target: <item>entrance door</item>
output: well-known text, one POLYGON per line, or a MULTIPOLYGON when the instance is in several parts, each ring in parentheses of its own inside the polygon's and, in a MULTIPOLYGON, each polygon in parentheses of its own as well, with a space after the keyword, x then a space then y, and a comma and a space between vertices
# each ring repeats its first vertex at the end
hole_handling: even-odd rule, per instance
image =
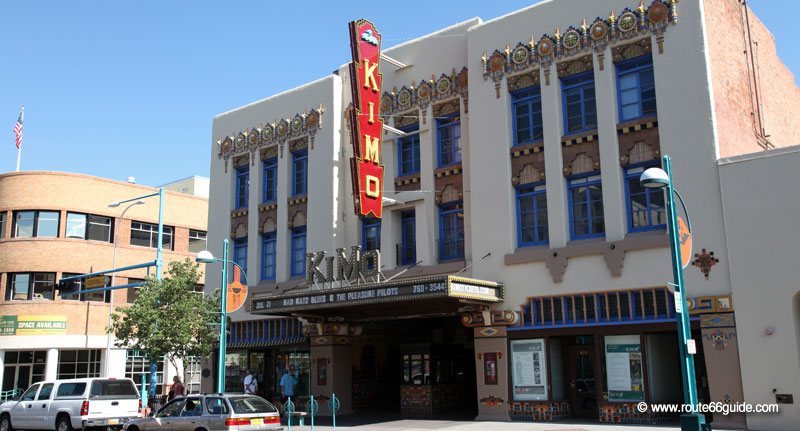
POLYGON ((589 345, 580 345, 578 346, 569 346, 567 368, 567 382, 569 382, 567 390, 568 396, 571 402, 573 416, 577 418, 592 418, 596 419, 598 417, 596 388, 595 386, 594 367, 595 359, 593 346, 589 345))

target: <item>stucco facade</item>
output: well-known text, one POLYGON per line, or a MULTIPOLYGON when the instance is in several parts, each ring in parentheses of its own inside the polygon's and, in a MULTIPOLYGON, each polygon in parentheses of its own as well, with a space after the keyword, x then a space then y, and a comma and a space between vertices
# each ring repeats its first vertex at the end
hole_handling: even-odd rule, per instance
MULTIPOLYGON (((32 382, 43 378, 105 376, 126 377, 126 351, 112 347, 114 340, 106 334, 111 307, 123 306, 133 301, 136 288, 121 289, 104 295, 61 297, 57 284, 59 280, 71 275, 83 274, 155 261, 156 249, 146 245, 139 245, 143 240, 153 244, 148 229, 158 224, 158 195, 131 206, 109 207, 110 203, 154 193, 159 190, 151 187, 74 173, 23 171, 0 174, 0 314, 4 321, 4 331, 0 338, 0 378, 3 382, 3 390, 24 389, 32 382), (21 325, 23 321, 42 322, 60 322, 59 329, 26 331, 21 325), (132 241, 132 235, 139 235, 141 239, 132 241)), ((164 225, 173 229, 172 239, 164 249, 164 263, 194 258, 197 249, 204 250, 207 221, 207 199, 188 194, 166 191, 164 205, 164 225)), ((117 273, 113 285, 124 285, 146 278, 149 269, 141 268, 117 273)), ((167 370, 167 378, 175 373, 167 370)))
MULTIPOLYGON (((382 115, 386 124, 407 132, 406 136, 385 132, 380 160, 384 168, 384 205, 379 236, 382 274, 396 281, 445 274, 499 283, 503 286, 502 302, 438 310, 439 314, 459 316, 470 334, 459 347, 469 350, 478 419, 551 420, 582 416, 606 422, 663 422, 670 418, 635 414, 633 400, 680 401, 680 386, 675 385, 677 351, 672 300, 665 287, 672 279, 666 230, 663 223, 635 224, 630 191, 638 185, 637 169, 660 165, 660 156, 668 154, 673 158, 673 176, 692 218, 693 255, 685 276, 694 336, 698 343, 698 383, 703 401, 750 402, 742 387, 738 350, 712 342, 718 330, 735 335, 732 276, 717 161, 720 156, 759 151, 765 142, 741 127, 741 117, 754 109, 750 98, 728 95, 731 76, 741 79, 741 48, 730 27, 743 25, 735 13, 736 1, 630 2, 618 1, 553 0, 484 22, 478 17, 383 51, 385 55, 412 67, 398 68, 382 61, 382 115), (541 395, 526 397, 514 382, 515 347, 540 343, 547 361, 541 395), (623 112, 622 88, 626 67, 639 62, 652 73, 654 109, 636 117, 623 112), (613 343, 634 344, 641 381, 623 397, 609 386, 613 343), (574 221, 581 181, 592 181, 592 206, 603 213, 588 235, 574 221), (592 84, 580 101, 592 98, 596 111, 593 125, 574 128, 572 93, 578 79, 592 84), (530 195, 540 196, 537 241, 525 241, 520 207, 530 195), (521 143, 520 118, 530 118, 520 106, 525 96, 537 101, 542 116, 532 122, 542 135, 521 143), (403 149, 409 136, 418 141, 417 171, 405 172, 403 149), (452 120, 458 122, 457 160, 446 159, 452 150, 452 120), (447 246, 453 225, 461 237, 455 256, 447 246), (574 388, 582 383, 593 393, 590 405, 574 388), (583 376, 571 368, 576 358, 590 364, 583 376), (415 255, 409 262, 401 255, 413 237, 415 255), (406 222, 414 219, 414 231, 409 235, 406 222)), ((251 301, 317 289, 291 264, 295 255, 369 245, 375 235, 353 211, 349 114, 351 107, 350 69, 344 64, 332 75, 213 118, 209 239, 216 256, 225 237, 245 248, 251 301), (307 190, 296 194, 295 154, 307 153, 307 190), (242 178, 249 179, 248 200, 241 200, 242 178), (263 175, 275 175, 277 186, 266 186, 263 175), (277 198, 266 200, 265 188, 274 188, 277 198), (298 236, 304 238, 302 253, 297 253, 298 236), (277 163, 275 174, 266 163, 277 163)), ((363 372, 364 335, 376 318, 364 308, 364 315, 296 312, 311 339, 310 364, 321 359, 333 369, 350 360, 355 376, 363 372)), ((788 146, 798 125, 786 112, 800 113, 797 88, 769 42, 761 45, 760 62, 775 73, 770 87, 782 88, 788 96, 782 105, 765 102, 758 107, 778 130, 768 145, 788 146)), ((364 383, 320 383, 311 378, 310 391, 314 396, 346 391, 349 411, 364 383)), ((431 316, 399 305, 383 314, 388 319, 431 316)), ((717 426, 746 427, 744 415, 714 416, 717 426)), ((265 313, 244 307, 233 315, 235 321, 262 321, 265 313)), ((770 38, 762 24, 753 18, 753 38, 770 38)), ((790 424, 794 405, 774 420, 790 424)), ((388 331, 378 328, 372 338, 380 341, 388 331)), ((397 333, 412 330, 398 323, 397 333)), ((445 325, 436 330, 460 332, 445 325)), ((215 289, 213 274, 207 288, 215 289)))

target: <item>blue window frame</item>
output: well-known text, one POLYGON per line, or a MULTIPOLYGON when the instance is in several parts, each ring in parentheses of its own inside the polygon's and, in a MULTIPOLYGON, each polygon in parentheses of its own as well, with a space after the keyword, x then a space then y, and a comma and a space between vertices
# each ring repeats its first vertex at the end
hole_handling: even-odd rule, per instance
POLYGON ((631 232, 662 229, 666 228, 665 198, 663 189, 647 188, 640 186, 639 179, 642 173, 647 168, 660 166, 659 162, 655 161, 627 167, 624 171, 625 181, 625 190, 627 197, 628 230, 631 232))
POLYGON ((516 191, 517 197, 517 222, 518 228, 517 232, 518 244, 521 247, 548 243, 548 232, 547 203, 545 185, 544 181, 535 183, 517 187, 516 191))
POLYGON ((380 250, 380 243, 381 237, 380 233, 381 229, 381 219, 371 217, 366 218, 362 218, 362 250, 380 250))
POLYGON ((656 99, 652 61, 651 55, 645 55, 622 62, 617 64, 617 79, 618 105, 620 122, 656 115, 656 99))
POLYGON ((290 272, 291 276, 303 276, 306 272, 306 228, 304 225, 303 227, 293 228, 291 232, 291 270, 290 272))
POLYGON ((292 152, 292 196, 307 194, 307 170, 308 154, 306 150, 292 152))
POLYGON ((543 125, 540 86, 526 88, 512 94, 514 143, 515 146, 528 144, 543 140, 543 125))
POLYGON ((246 279, 247 267, 247 238, 238 238, 234 240, 233 261, 237 264, 244 270, 245 274, 242 274, 242 281, 245 285, 247 283, 246 279))
POLYGON ((409 211, 403 211, 401 214, 401 241, 398 253, 398 260, 400 265, 412 265, 416 263, 416 234, 415 213, 414 209, 409 211))
POLYGON ((461 154, 460 137, 461 133, 460 126, 460 117, 456 114, 445 118, 437 120, 438 162, 438 166, 441 167, 461 163, 461 154))
POLYGON ((235 191, 235 208, 248 208, 249 184, 249 166, 243 166, 236 168, 235 191))
POLYGON ((412 174, 420 172, 420 139, 418 131, 418 124, 410 127, 401 129, 408 134, 397 139, 398 163, 398 175, 400 176, 412 174))
POLYGON ((439 215, 439 260, 464 259, 464 231, 463 208, 462 204, 440 206, 439 215))
POLYGON ((592 173, 568 178, 568 190, 570 210, 570 235, 573 240, 597 237, 601 237, 605 235, 602 195, 602 186, 599 172, 592 173))
POLYGON ((276 232, 262 233, 261 256, 261 280, 275 280, 276 276, 276 232))
POLYGON ((277 173, 278 169, 277 164, 277 157, 273 157, 263 161, 263 171, 262 194, 262 202, 265 203, 277 201, 277 173))
POLYGON ((565 135, 576 133, 597 128, 597 118, 595 98, 595 91, 592 71, 571 76, 562 80, 562 98, 565 135))

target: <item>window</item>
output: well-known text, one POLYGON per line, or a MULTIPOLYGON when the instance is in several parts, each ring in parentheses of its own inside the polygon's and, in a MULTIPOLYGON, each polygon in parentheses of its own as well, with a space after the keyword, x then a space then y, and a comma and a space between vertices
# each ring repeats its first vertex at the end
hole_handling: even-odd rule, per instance
POLYGON ((307 166, 308 156, 306 150, 292 152, 292 196, 307 194, 307 166))
POLYGON ((641 231, 666 228, 666 219, 664 189, 647 188, 640 186, 639 179, 644 170, 650 167, 659 166, 658 162, 654 162, 636 167, 628 167, 624 172, 627 198, 628 226, 629 232, 641 231))
POLYGON ((206 397, 205 400, 207 412, 212 415, 228 414, 228 408, 223 398, 215 397, 206 397))
MULTIPOLYGON (((131 238, 130 243, 133 245, 156 248, 158 243, 158 225, 141 222, 133 221, 131 223, 131 238)), ((162 248, 173 250, 173 227, 169 226, 163 226, 162 248)))
POLYGON ((380 250, 380 241, 381 219, 370 217, 362 219, 362 250, 380 250))
POLYGON ((650 54, 625 61, 617 64, 617 82, 620 122, 628 121, 633 119, 656 115, 656 100, 652 59, 650 54))
POLYGON ((69 212, 67 214, 66 237, 69 238, 86 239, 107 242, 113 242, 112 233, 112 218, 108 217, 69 212))
MULTIPOLYGON (((97 302, 103 302, 110 303, 111 291, 103 291, 101 292, 94 292, 77 295, 71 295, 63 297, 63 299, 70 300, 90 301, 97 302)), ((90 290, 84 288, 83 283, 84 279, 78 279, 73 281, 73 287, 70 291, 77 291, 90 290)), ((80 275, 82 275, 77 273, 63 273, 61 278, 65 278, 80 275)))
POLYGON ((53 387, 53 383, 49 383, 43 385, 37 397, 37 401, 40 400, 48 400, 51 398, 53 387))
POLYGON ((276 276, 276 232, 262 233, 262 246, 261 253, 262 257, 261 280, 275 280, 276 276))
POLYGON ((403 379, 403 384, 410 385, 417 385, 430 384, 430 376, 431 372, 430 367, 430 354, 404 354, 402 359, 403 379))
POLYGON ((6 292, 6 300, 21 300, 44 299, 53 300, 55 291, 55 273, 17 273, 15 274, 9 274, 6 292))
POLYGON ((58 237, 59 223, 60 213, 56 211, 18 211, 14 213, 14 237, 46 237, 53 238, 58 237))
POLYGON ((5 237, 6 217, 6 212, 0 212, 0 239, 4 238, 5 237))
POLYGON ((87 378, 100 376, 101 350, 96 349, 92 350, 62 350, 59 355, 58 370, 58 379, 87 378))
POLYGON ((513 119, 514 141, 514 146, 528 144, 543 140, 543 129, 542 110, 540 88, 536 86, 519 91, 512 94, 513 106, 513 119))
POLYGON ((207 232, 203 231, 190 229, 189 232, 189 252, 194 253, 199 253, 199 252, 207 249, 207 232))
MULTIPOLYGON (((149 383, 150 367, 150 361, 145 357, 141 351, 135 350, 127 350, 126 357, 126 368, 125 377, 133 380, 140 392, 142 391, 141 383, 143 374, 148 383, 147 388, 152 389, 149 383)), ((164 362, 162 358, 156 362, 156 382, 155 394, 163 394, 163 384, 164 362)))
POLYGON ((571 240, 595 237, 600 237, 604 235, 604 221, 602 195, 602 187, 599 173, 595 173, 594 175, 573 177, 568 179, 568 183, 570 206, 571 232, 571 240))
POLYGON ((40 385, 36 384, 27 389, 20 397, 19 401, 33 401, 35 398, 36 393, 40 385))
POLYGON ((187 393, 200 393, 201 375, 201 370, 202 370, 200 358, 193 356, 184 357, 184 377, 183 381, 187 393))
POLYGON ((60 384, 57 390, 56 398, 67 397, 71 397, 82 396, 86 389, 86 382, 74 382, 66 383, 66 382, 60 384))
POLYGON ((247 165, 236 168, 235 189, 235 208, 248 208, 249 184, 249 167, 247 165))
POLYGON ((416 252, 415 247, 416 239, 415 218, 415 214, 414 210, 401 212, 401 242, 398 254, 399 265, 412 265, 416 263, 416 252))
POLYGON ((278 169, 277 162, 277 157, 273 157, 263 161, 263 187, 262 202, 265 203, 277 201, 277 173, 278 169))
POLYGON ((461 161, 460 134, 460 117, 453 116, 437 121, 438 155, 439 167, 460 163, 461 161))
POLYGON ((440 260, 460 259, 464 259, 464 233, 463 206, 460 204, 456 205, 440 206, 439 228, 440 232, 439 241, 439 254, 440 260))
POLYGON ((522 247, 531 245, 548 243, 548 230, 547 207, 546 191, 544 182, 539 182, 518 187, 516 191, 517 195, 517 200, 518 246, 522 247))
POLYGON ((6 350, 4 361, 5 371, 1 391, 7 391, 17 389, 24 389, 34 382, 39 382, 45 380, 46 351, 16 351, 6 350))
POLYGON ((595 99, 595 92, 593 78, 593 71, 580 74, 568 77, 562 81, 562 87, 564 111, 564 122, 565 134, 569 134, 576 133, 597 128, 597 121, 595 99))
POLYGON ((164 406, 156 413, 155 417, 177 417, 179 416, 185 402, 185 398, 178 398, 173 400, 164 406))
POLYGON ((290 272, 291 276, 300 276, 305 275, 306 267, 305 265, 306 261, 306 226, 297 228, 293 228, 291 232, 291 270, 290 272))
POLYGON ((410 127, 401 129, 408 134, 397 138, 398 160, 398 176, 408 175, 420 172, 420 139, 418 131, 418 124, 410 127))
POLYGON ((245 284, 247 284, 246 276, 247 270, 247 238, 238 238, 234 240, 233 257, 233 261, 241 267, 244 272, 242 281, 245 284))

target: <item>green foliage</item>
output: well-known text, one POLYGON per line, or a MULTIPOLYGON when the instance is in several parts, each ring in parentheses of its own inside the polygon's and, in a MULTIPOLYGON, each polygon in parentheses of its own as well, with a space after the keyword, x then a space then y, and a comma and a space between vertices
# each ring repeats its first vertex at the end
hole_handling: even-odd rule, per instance
POLYGON ((190 356, 209 357, 218 339, 220 302, 218 293, 207 296, 195 291, 200 277, 198 265, 187 259, 183 262, 171 262, 164 278, 159 282, 153 277, 148 278, 140 289, 136 300, 130 307, 120 308, 112 315, 112 325, 106 330, 117 338, 116 347, 139 350, 148 358, 160 358, 166 356, 177 370, 176 359, 190 356))

